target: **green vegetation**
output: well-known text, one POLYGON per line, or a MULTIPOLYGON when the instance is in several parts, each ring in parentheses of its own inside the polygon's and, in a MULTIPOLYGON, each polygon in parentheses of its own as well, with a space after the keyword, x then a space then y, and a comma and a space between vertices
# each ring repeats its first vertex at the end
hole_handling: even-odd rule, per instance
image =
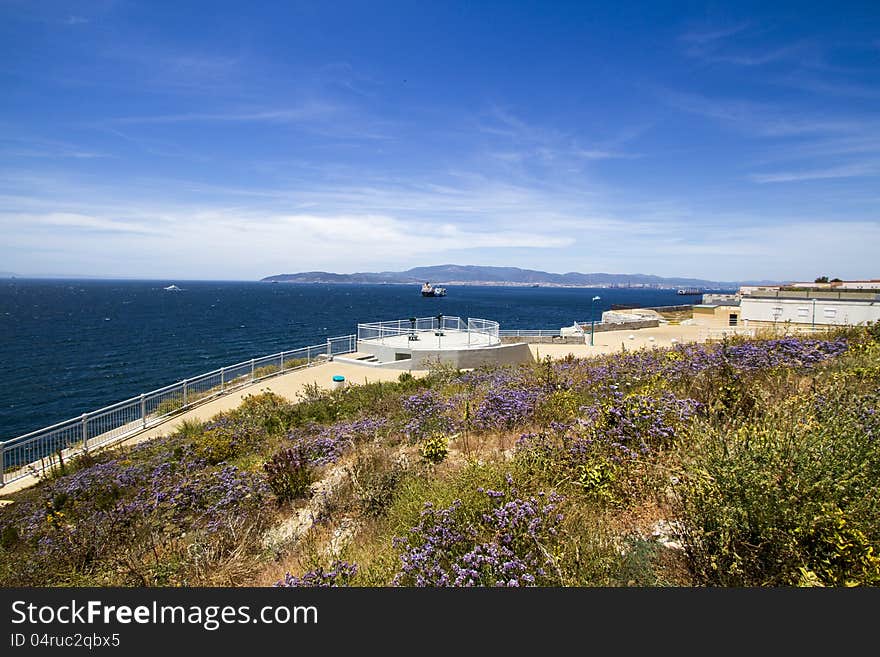
POLYGON ((240 407, 203 423, 185 423, 175 434, 136 446, 78 456, 0 510, 0 586, 83 585, 203 585, 278 584, 290 586, 880 586, 880 325, 803 338, 744 340, 629 352, 586 360, 570 358, 518 367, 485 368, 464 372, 438 366, 427 377, 352 386, 330 391, 307 386, 294 403, 270 393, 247 397, 240 407))

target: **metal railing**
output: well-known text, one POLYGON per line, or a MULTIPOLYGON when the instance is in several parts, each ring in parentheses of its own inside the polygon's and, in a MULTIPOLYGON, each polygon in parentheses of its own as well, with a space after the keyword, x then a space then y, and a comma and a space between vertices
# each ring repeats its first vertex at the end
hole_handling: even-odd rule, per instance
MULTIPOLYGON (((561 335, 561 329, 518 329, 516 330, 503 330, 499 331, 501 337, 557 337, 561 335)), ((582 333, 584 331, 580 330, 578 331, 582 333)))
POLYGON ((467 332, 485 335, 489 337, 490 343, 495 343, 499 341, 500 337, 500 327, 499 323, 491 320, 472 318, 468 318, 467 323, 467 332))
POLYGON ((53 466, 57 458, 68 458, 131 436, 160 423, 171 415, 260 380, 323 362, 335 355, 355 352, 357 337, 353 334, 329 338, 322 344, 309 346, 252 359, 195 376, 27 434, 0 443, 0 486, 25 477, 42 473, 53 466))
POLYGON ((428 331, 455 332, 484 335, 488 337, 490 345, 499 342, 499 323, 491 320, 472 318, 465 320, 456 316, 442 316, 403 319, 383 322, 362 323, 357 326, 357 339, 383 342, 387 338, 428 331))

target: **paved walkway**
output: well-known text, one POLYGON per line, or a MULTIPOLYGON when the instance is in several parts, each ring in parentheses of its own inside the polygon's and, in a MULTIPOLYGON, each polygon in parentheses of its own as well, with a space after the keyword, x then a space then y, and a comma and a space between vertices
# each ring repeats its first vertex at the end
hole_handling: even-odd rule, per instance
MULTIPOLYGON (((402 372, 398 370, 389 370, 342 363, 330 362, 305 368, 257 382, 212 400, 137 434, 113 444, 112 447, 123 445, 131 445, 171 434, 185 421, 206 421, 218 413, 236 408, 247 395, 270 391, 295 402, 299 393, 306 385, 317 384, 322 388, 329 389, 335 385, 331 378, 335 375, 344 375, 346 383, 353 384, 397 380, 402 372)), ((9 483, 0 489, 0 496, 6 496, 35 484, 39 480, 31 475, 9 483)), ((412 371, 412 376, 423 376, 426 371, 412 371)))

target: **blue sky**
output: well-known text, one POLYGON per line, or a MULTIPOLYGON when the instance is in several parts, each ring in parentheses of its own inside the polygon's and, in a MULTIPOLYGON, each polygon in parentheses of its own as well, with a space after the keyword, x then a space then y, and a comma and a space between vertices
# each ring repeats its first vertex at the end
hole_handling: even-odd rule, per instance
POLYGON ((0 270, 18 273, 202 279, 253 279, 280 272, 393 270, 444 263, 517 266, 555 271, 646 273, 724 280, 880 277, 880 6, 875 3, 605 3, 161 2, 155 1, 45 2, 0 0, 0 270))

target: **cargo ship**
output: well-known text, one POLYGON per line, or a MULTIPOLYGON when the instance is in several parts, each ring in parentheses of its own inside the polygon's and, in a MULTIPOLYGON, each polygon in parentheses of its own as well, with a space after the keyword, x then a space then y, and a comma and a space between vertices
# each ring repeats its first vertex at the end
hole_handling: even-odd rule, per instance
POLYGON ((432 286, 428 281, 421 287, 421 293, 423 297, 437 297, 446 296, 447 293, 445 288, 432 286))

